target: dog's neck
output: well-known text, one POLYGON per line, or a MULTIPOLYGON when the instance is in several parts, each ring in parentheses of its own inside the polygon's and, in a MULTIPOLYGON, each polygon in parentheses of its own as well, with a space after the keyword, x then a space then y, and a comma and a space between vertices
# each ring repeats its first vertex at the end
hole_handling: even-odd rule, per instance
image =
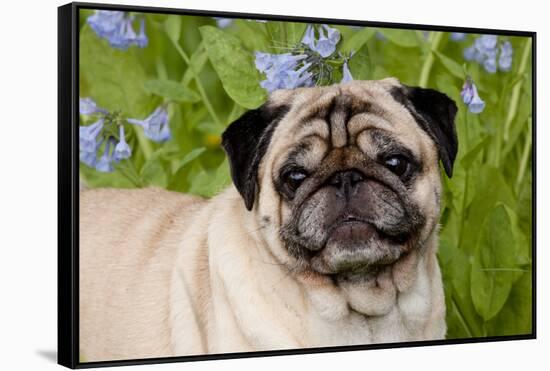
POLYGON ((355 311, 367 316, 382 316, 388 314, 396 304, 400 294, 408 292, 415 286, 420 269, 434 269, 427 266, 434 263, 432 258, 429 262, 426 257, 430 254, 435 255, 437 248, 437 228, 432 229, 430 234, 424 243, 414 247, 393 264, 375 268, 370 271, 349 275, 332 276, 321 274, 311 269, 308 265, 290 258, 276 232, 269 228, 275 228, 257 215, 253 211, 249 213, 249 228, 259 244, 263 245, 261 250, 270 252, 269 259, 273 259, 273 264, 277 264, 285 276, 290 276, 299 283, 308 298, 321 316, 329 320, 340 319, 348 315, 350 311, 355 311))

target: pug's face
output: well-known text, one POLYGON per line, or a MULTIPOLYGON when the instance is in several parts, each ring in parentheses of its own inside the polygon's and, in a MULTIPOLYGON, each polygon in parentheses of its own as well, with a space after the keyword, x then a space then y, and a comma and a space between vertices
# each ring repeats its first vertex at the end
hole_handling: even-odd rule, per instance
POLYGON ((440 158, 447 173, 451 175, 453 162, 457 151, 457 141, 454 127, 455 103, 445 95, 433 90, 403 86, 395 78, 376 81, 357 81, 325 87, 302 88, 274 92, 264 106, 246 113, 229 127, 223 136, 223 145, 229 156, 234 183, 244 199, 246 207, 256 214, 271 245, 280 245, 287 261, 325 275, 354 276, 372 273, 394 263, 414 249, 419 249, 435 229, 439 212, 440 183, 438 166, 440 158))

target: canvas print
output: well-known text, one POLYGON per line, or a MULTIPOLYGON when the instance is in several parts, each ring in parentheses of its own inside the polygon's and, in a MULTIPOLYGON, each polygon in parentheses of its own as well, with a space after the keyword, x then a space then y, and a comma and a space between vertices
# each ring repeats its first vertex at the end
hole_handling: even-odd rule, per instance
POLYGON ((533 37, 507 32, 455 32, 374 25, 237 16, 216 16, 82 7, 78 9, 79 179, 78 356, 81 363, 253 352, 464 339, 489 339, 532 334, 533 184, 533 37))

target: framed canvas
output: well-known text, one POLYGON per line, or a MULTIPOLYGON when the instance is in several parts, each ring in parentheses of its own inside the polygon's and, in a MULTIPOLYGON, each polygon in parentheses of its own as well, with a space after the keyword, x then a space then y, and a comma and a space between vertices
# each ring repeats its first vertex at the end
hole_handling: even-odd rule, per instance
POLYGON ((73 368, 480 342, 535 338, 535 127, 535 64, 536 36, 535 32, 386 23, 381 20, 350 20, 97 4, 71 3, 59 8, 58 117, 59 146, 58 363, 73 368))

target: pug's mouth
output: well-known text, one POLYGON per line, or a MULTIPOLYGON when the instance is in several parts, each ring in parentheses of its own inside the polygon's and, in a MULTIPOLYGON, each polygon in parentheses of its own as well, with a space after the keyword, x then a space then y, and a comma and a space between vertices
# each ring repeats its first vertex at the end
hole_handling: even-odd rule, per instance
POLYGON ((331 228, 329 229, 327 243, 332 239, 336 238, 345 239, 358 239, 367 240, 374 238, 398 244, 404 244, 411 236, 407 233, 391 234, 378 227, 373 223, 362 217, 351 214, 346 214, 333 224, 331 228))
POLYGON ((405 253, 409 250, 411 237, 410 233, 391 234, 376 226, 376 224, 356 215, 348 214, 343 216, 331 226, 327 234, 327 239, 324 247, 313 254, 310 260, 311 267, 316 271, 323 274, 354 274, 362 272, 366 273, 377 271, 382 267, 393 264, 405 253))

